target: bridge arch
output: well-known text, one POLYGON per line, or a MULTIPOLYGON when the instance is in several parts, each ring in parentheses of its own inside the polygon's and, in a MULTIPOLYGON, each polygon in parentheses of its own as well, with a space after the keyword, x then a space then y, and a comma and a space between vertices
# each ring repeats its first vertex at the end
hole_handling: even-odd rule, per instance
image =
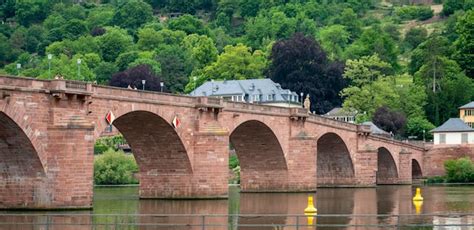
POLYGON ((398 174, 397 165, 391 153, 388 149, 384 147, 380 147, 377 151, 377 167, 376 180, 376 184, 396 184, 398 181, 398 174))
POLYGON ((317 155, 316 159, 317 169, 317 180, 318 186, 341 185, 349 185, 355 183, 355 175, 353 163, 350 153, 343 139, 338 134, 330 132, 331 133, 326 133, 319 138, 317 142, 317 155))
POLYGON ((421 167, 419 163, 416 159, 412 159, 412 179, 421 179, 423 176, 421 167))
POLYGON ((144 198, 149 197, 178 197, 187 195, 191 190, 175 189, 176 187, 183 186, 183 184, 191 184, 192 176, 193 171, 190 158, 182 141, 173 127, 165 120, 160 116, 154 113, 147 111, 138 110, 129 112, 120 116, 113 121, 113 125, 117 128, 124 137, 130 146, 137 162, 139 168, 140 190, 140 197, 144 198), (177 194, 179 190, 184 194, 177 194))
POLYGON ((17 122, 16 122, 4 112, 0 112, 0 174, 4 179, 7 178, 30 177, 44 176, 45 174, 44 168, 37 151, 31 140, 17 122))
POLYGON ((234 147, 240 162, 241 174, 240 172, 241 191, 267 191, 286 190, 288 181, 288 168, 284 152, 277 137, 270 127, 258 120, 248 120, 238 125, 230 134, 230 144, 234 147))

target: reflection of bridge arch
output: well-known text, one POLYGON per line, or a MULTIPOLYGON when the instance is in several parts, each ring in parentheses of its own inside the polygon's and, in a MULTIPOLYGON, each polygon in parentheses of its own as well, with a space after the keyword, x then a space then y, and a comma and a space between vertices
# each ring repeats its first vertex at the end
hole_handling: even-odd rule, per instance
POLYGON ((384 147, 380 147, 379 149, 378 147, 377 160, 377 167, 376 180, 376 184, 394 184, 398 182, 398 173, 397 166, 393 157, 390 151, 384 147))
POLYGON ((420 164, 419 163, 416 159, 412 159, 412 179, 421 179, 423 176, 420 164))
POLYGON ((192 173, 192 168, 190 159, 184 146, 180 138, 174 129, 168 122, 158 115, 151 112, 143 111, 133 111, 120 116, 112 123, 122 134, 129 144, 139 167, 140 174, 140 197, 170 197, 184 195, 186 194, 178 194, 173 188, 191 181, 192 173))
POLYGON ((230 135, 230 141, 235 149, 240 162, 241 172, 241 187, 242 191, 253 191, 251 190, 268 191, 283 190, 287 189, 288 171, 286 159, 281 145, 273 131, 267 125, 260 121, 254 120, 250 120, 242 123, 235 128, 230 135))
POLYGON ((340 136, 334 133, 326 133, 319 138, 317 142, 317 181, 318 185, 348 185, 354 183, 354 168, 350 153, 345 143, 340 136))

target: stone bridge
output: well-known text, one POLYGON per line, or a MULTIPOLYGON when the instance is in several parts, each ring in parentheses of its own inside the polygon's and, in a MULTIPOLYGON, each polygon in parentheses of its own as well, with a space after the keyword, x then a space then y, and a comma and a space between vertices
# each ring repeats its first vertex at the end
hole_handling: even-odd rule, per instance
POLYGON ((139 167, 140 198, 225 198, 228 193, 228 168, 229 146, 234 146, 241 165, 241 191, 246 192, 288 192, 315 191, 318 186, 374 186, 378 184, 410 184, 412 179, 423 175, 423 148, 405 143, 370 135, 369 127, 341 122, 308 113, 303 109, 287 108, 223 101, 217 98, 193 97, 102 86, 81 82, 58 80, 42 80, 0 76, 0 208, 32 208, 36 209, 67 208, 92 208, 93 186, 93 144, 108 125, 105 119, 106 113, 111 112, 116 116, 113 124, 124 136, 131 147, 139 167), (170 124, 176 116, 182 124, 175 128, 170 124))

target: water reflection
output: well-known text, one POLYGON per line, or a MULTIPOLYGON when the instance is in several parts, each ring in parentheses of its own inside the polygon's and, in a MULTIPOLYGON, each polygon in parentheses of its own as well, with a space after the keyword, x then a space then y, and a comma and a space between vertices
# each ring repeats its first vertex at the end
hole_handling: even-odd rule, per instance
MULTIPOLYGON (((306 193, 239 193, 238 187, 230 187, 230 196, 228 200, 138 200, 138 187, 96 188, 94 196, 94 210, 88 211, 46 212, 62 215, 48 218, 43 216, 37 217, 25 216, 1 217, 0 221, 13 223, 30 222, 31 226, 0 226, 1 229, 113 229, 121 223, 131 223, 141 225, 133 227, 128 226, 123 229, 202 229, 202 224, 220 224, 220 227, 206 226, 206 229, 228 229, 236 230, 261 229, 296 229, 296 227, 290 227, 278 228, 283 225, 307 224, 306 217, 297 218, 291 215, 297 214, 301 215, 307 204, 307 197, 312 194, 315 198, 315 205, 318 210, 318 214, 343 214, 354 215, 383 214, 388 216, 380 217, 370 216, 348 217, 317 217, 313 220, 319 224, 329 224, 350 225, 354 227, 342 227, 337 229, 366 229, 354 225, 381 224, 393 226, 399 223, 430 223, 441 224, 458 223, 469 224, 474 222, 472 216, 449 217, 441 215, 433 217, 417 215, 412 199, 416 187, 410 186, 380 186, 376 188, 320 188, 316 194, 306 193), (92 218, 88 215, 70 217, 69 213, 82 214, 187 214, 198 215, 190 217, 148 216, 127 217, 103 216, 96 216, 92 218), (167 224, 171 223, 182 225, 174 228, 166 227, 146 226, 158 223, 167 224), (89 226, 70 226, 71 223, 91 224, 109 224, 109 226, 97 226, 93 228, 89 226), (38 225, 47 223, 60 223, 66 225, 47 227, 38 225), (249 217, 244 216, 254 214, 272 214, 273 216, 249 217), (268 224, 267 227, 240 226, 253 224, 268 224), (222 214, 219 216, 207 217, 198 216, 209 214, 222 214), (241 214, 239 218, 225 216, 228 214, 241 214), (398 218, 398 214, 413 214, 398 218)), ((474 213, 474 190, 472 186, 432 186, 421 188, 424 201, 420 209, 421 213, 436 213, 440 214, 455 213, 474 213)), ((22 212, 4 211, 1 213, 26 213, 22 212)), ((318 227, 318 229, 336 229, 330 228, 318 227)), ((25 212, 32 214, 45 212, 25 212)))

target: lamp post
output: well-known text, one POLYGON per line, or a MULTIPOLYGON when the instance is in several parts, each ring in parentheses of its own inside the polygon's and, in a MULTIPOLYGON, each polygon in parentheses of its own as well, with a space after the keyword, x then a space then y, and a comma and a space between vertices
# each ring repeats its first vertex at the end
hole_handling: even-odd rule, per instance
POLYGON ((17 72, 17 76, 19 76, 20 75, 21 63, 17 63, 16 66, 17 72))
POLYGON ((78 80, 82 79, 81 78, 80 69, 81 59, 77 59, 78 71, 78 80))
POLYGON ((163 92, 164 83, 162 80, 160 83, 160 91, 163 92))
POLYGON ((50 79, 51 77, 51 66, 52 54, 48 54, 47 56, 48 60, 48 73, 50 79))
POLYGON ((302 91, 300 94, 301 98, 300 96, 300 102, 302 108, 303 106, 303 95, 304 95, 302 91))
POLYGON ((291 107, 290 104, 291 91, 289 89, 288 92, 288 107, 290 108, 291 107))
POLYGON ((193 93, 194 91, 194 96, 196 95, 196 91, 195 93, 197 83, 196 80, 197 82, 197 77, 195 76, 193 78, 194 86, 193 93))
POLYGON ((141 83, 142 81, 142 89, 145 90, 145 88, 146 80, 142 80, 141 83))
POLYGON ((425 142, 425 132, 426 132, 423 128, 423 142, 425 142))

